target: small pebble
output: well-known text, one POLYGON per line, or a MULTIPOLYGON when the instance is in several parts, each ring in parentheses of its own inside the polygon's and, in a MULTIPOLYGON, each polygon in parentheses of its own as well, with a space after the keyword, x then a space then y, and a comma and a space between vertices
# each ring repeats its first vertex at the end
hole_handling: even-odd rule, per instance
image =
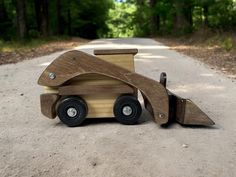
POLYGON ((91 166, 95 166, 94 167, 98 164, 95 162, 90 163, 93 165, 91 166))
POLYGON ((183 144, 182 147, 184 148, 188 148, 188 145, 187 144, 183 144))

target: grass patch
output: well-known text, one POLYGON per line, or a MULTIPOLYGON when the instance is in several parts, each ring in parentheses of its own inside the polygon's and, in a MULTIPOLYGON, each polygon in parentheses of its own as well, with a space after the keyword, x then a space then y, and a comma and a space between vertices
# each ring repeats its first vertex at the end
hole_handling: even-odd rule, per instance
POLYGON ((167 45, 172 49, 182 53, 186 55, 191 56, 200 61, 209 65, 214 69, 220 70, 225 73, 231 78, 236 78, 236 33, 230 32, 232 33, 226 32, 214 32, 216 33, 210 32, 204 33, 200 31, 188 36, 183 36, 178 38, 169 36, 167 37, 160 37, 156 40, 162 42, 167 45))
POLYGON ((39 39, 41 38, 27 40, 23 41, 15 41, 17 40, 9 41, 4 41, 0 39, 0 52, 11 52, 20 51, 31 50, 29 49, 40 47, 40 46, 45 45, 52 42, 68 41, 72 39, 71 38, 66 36, 64 37, 55 37, 45 38, 39 39))
POLYGON ((8 41, 8 42, 0 40, 0 65, 4 64, 15 63, 19 62, 23 60, 29 60, 29 59, 45 55, 48 55, 52 53, 64 50, 73 49, 74 47, 82 45, 87 43, 89 41, 88 40, 80 38, 58 37, 49 37, 51 38, 43 39, 45 38, 40 39, 40 38, 23 41, 8 41))
POLYGON ((220 49, 224 50, 228 52, 234 50, 236 50, 236 35, 233 33, 218 33, 208 32, 204 33, 200 32, 197 32, 193 34, 188 36, 184 36, 182 39, 183 42, 188 45, 193 45, 205 47, 216 47, 220 49))

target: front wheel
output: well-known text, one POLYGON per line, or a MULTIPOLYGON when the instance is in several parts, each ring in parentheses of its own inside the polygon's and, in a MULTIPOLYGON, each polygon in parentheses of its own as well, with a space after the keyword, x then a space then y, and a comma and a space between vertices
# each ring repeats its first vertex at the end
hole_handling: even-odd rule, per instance
POLYGON ((78 97, 72 96, 70 97, 68 97, 60 101, 60 102, 57 109, 57 114, 60 120, 65 124, 70 127, 74 127, 80 125, 85 119, 87 115, 88 109, 87 110, 87 105, 84 100, 78 97))
POLYGON ((140 117, 142 112, 142 108, 138 100, 134 96, 130 95, 123 95, 119 97, 118 97, 114 105, 113 110, 115 117, 119 122, 123 124, 130 125, 137 123, 140 117))

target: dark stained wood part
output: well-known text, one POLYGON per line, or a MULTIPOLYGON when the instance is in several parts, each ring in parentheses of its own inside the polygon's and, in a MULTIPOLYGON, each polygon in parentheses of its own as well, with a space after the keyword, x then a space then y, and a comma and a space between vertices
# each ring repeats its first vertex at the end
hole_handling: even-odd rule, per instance
POLYGON ((105 49, 103 50, 94 50, 94 55, 107 55, 122 54, 132 54, 134 55, 138 53, 138 49, 105 49))
POLYGON ((66 82, 75 77, 84 75, 89 74, 98 74, 102 75, 119 80, 140 90, 147 99, 151 106, 154 119, 158 124, 165 124, 168 122, 169 114, 169 100, 167 92, 165 88, 158 82, 144 76, 128 70, 111 63, 105 61, 96 57, 85 53, 80 51, 69 51, 59 57, 50 64, 42 74, 39 79, 38 82, 39 85, 56 87, 60 87, 66 82), (52 75, 54 77, 48 77, 52 75))
POLYGON ((67 85, 69 86, 65 86, 59 87, 59 95, 85 95, 107 93, 112 94, 110 93, 121 94, 134 94, 135 90, 131 86, 127 85, 90 85, 67 85))
POLYGON ((173 111, 169 113, 171 121, 172 120, 174 120, 184 125, 201 125, 208 126, 216 124, 201 110, 201 109, 190 100, 188 99, 184 99, 175 95, 170 92, 169 93, 170 97, 171 95, 170 104, 170 111, 173 111))
POLYGON ((53 94, 49 93, 47 94, 41 94, 40 97, 41 111, 43 115, 51 119, 54 119, 56 117, 56 113, 55 106, 57 102, 60 98, 61 97, 57 94, 53 94))
POLYGON ((188 99, 186 99, 185 106, 184 123, 186 125, 213 125, 215 124, 201 109, 190 100, 188 99))

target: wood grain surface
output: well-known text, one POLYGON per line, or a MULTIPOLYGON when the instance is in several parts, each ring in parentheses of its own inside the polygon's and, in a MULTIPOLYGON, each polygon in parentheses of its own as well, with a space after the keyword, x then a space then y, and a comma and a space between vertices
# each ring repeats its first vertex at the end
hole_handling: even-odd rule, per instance
POLYGON ((121 54, 132 54, 134 55, 138 53, 138 49, 107 49, 101 50, 102 49, 98 50, 94 50, 94 54, 97 55, 106 55, 121 54))
POLYGON ((41 110, 42 114, 46 116, 47 117, 52 119, 56 117, 56 111, 55 106, 60 97, 58 94, 52 93, 48 93, 44 94, 41 94, 40 97, 41 110))
POLYGON ((132 94, 134 93, 134 89, 130 86, 126 84, 122 84, 124 85, 92 85, 94 86, 88 85, 70 85, 59 87, 59 95, 86 95, 93 94, 91 95, 100 94, 108 93, 111 94, 132 94))

